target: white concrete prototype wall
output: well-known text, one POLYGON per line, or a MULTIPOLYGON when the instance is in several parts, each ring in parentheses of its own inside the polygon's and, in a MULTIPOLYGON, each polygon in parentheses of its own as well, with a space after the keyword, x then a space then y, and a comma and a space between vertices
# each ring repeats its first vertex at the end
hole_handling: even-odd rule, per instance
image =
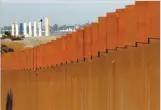
POLYGON ((32 37, 32 26, 30 21, 29 24, 29 37, 32 37))
POLYGON ((12 30, 11 35, 14 36, 15 34, 15 26, 16 25, 12 24, 12 30))
POLYGON ((45 36, 49 36, 49 18, 45 18, 45 36))
POLYGON ((42 23, 40 21, 38 25, 39 31, 39 36, 42 36, 42 23))
POLYGON ((17 24, 15 24, 16 32, 16 36, 20 35, 19 34, 19 25, 17 24))
POLYGON ((27 30, 27 25, 28 24, 24 23, 23 24, 24 28, 23 26, 24 30, 24 33, 25 37, 28 37, 27 30))
POLYGON ((37 23, 38 22, 34 21, 34 37, 37 37, 37 23))

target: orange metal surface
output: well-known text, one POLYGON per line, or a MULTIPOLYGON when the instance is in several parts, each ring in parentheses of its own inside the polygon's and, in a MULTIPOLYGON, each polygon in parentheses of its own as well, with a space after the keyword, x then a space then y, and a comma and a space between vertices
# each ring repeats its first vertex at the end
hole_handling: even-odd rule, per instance
POLYGON ((57 48, 56 48, 58 53, 56 53, 57 55, 58 63, 56 64, 61 64, 62 63, 63 53, 62 55, 61 43, 61 39, 59 37, 57 40, 57 48))
POLYGON ((61 63, 65 63, 66 61, 66 37, 64 35, 61 39, 61 44, 62 54, 62 58, 61 63))
POLYGON ((28 47, 27 52, 27 64, 28 62, 27 66, 27 70, 30 70, 30 49, 28 47))
MULTIPOLYGON (((27 51, 25 50, 23 50, 23 57, 22 58, 24 63, 25 61, 24 65, 23 70, 26 70, 27 66, 27 58, 26 60, 27 56, 26 58, 27 51)), ((19 65, 20 65, 20 64, 19 63, 19 65)))
POLYGON ((42 59, 41 51, 41 46, 38 46, 37 51, 38 56, 37 57, 37 68, 40 68, 41 66, 41 57, 42 59))
POLYGON ((21 50, 17 51, 16 57, 17 61, 17 66, 16 64, 17 71, 19 67, 21 71, 22 70, 24 69, 24 66, 26 62, 23 61, 26 59, 23 59, 23 54, 24 56, 23 51, 24 50, 21 50), (20 63, 21 61, 21 65, 20 63))
POLYGON ((29 49, 25 50, 25 54, 24 54, 26 62, 25 70, 28 70, 29 68, 29 67, 28 63, 29 65, 28 60, 29 62, 28 57, 28 50, 29 49))
POLYGON ((102 52, 106 52, 106 42, 107 44, 106 40, 107 42, 106 35, 106 17, 99 17, 98 19, 99 23, 98 26, 99 24, 98 29, 99 43, 99 51, 102 52))
MULTIPOLYGON (((42 44, 42 48, 41 46, 42 50, 42 67, 45 67, 45 64, 46 54, 43 54, 43 53, 45 50, 45 45, 47 44, 42 44)), ((34 57, 35 57, 35 56, 34 55, 34 57)))
POLYGON ((4 67, 5 64, 5 58, 3 53, 1 56, 1 71, 5 69, 5 65, 4 67), (3 61, 4 63, 2 63, 3 61))
POLYGON ((84 42, 83 41, 84 37, 83 34, 83 30, 79 29, 77 31, 77 59, 79 60, 83 60, 84 54, 84 50, 83 52, 84 46, 84 42))
POLYGON ((46 59, 47 63, 46 61, 46 66, 48 67, 52 66, 50 65, 50 61, 52 58, 50 52, 51 54, 51 46, 49 41, 46 45, 47 54, 46 55, 46 59))
POLYGON ((91 24, 92 38, 91 40, 92 44, 92 56, 98 56, 99 44, 99 40, 98 36, 99 38, 98 31, 98 23, 93 23, 91 24))
POLYGON ((91 56, 98 56, 98 51, 102 52, 106 52, 107 50, 114 49, 121 47, 130 46, 136 46, 136 42, 144 43, 148 43, 148 39, 151 38, 160 39, 160 29, 159 25, 160 21, 160 12, 159 8, 160 6, 159 2, 155 1, 149 2, 140 1, 136 1, 134 5, 128 5, 123 9, 116 9, 117 12, 107 13, 106 17, 98 17, 98 23, 93 23, 89 26, 85 26, 83 29, 79 29, 75 32, 66 35, 62 38, 58 38, 50 43, 44 44, 34 47, 31 53, 27 49, 18 51, 15 56, 15 60, 19 61, 13 66, 7 61, 14 61, 12 55, 8 54, 3 58, 6 60, 2 60, 4 64, 4 69, 11 69, 15 68, 16 70, 20 69, 23 70, 30 69, 30 56, 33 62, 33 67, 34 69, 42 67, 49 67, 52 65, 54 66, 63 63, 79 60, 83 60, 85 57, 88 58, 91 56))
POLYGON ((42 59, 43 57, 42 62, 42 67, 46 67, 46 64, 47 54, 43 54, 44 51, 49 51, 47 50, 46 49, 46 44, 43 44, 42 47, 42 52, 43 56, 42 59))
POLYGON ((152 38, 160 38, 160 1, 148 1, 148 6, 147 10, 149 15, 149 24, 150 22, 149 29, 150 32, 149 37, 152 38))
POLYGON ((133 5, 127 5, 125 9, 125 39, 126 45, 133 46, 137 45, 136 44, 136 40, 137 26, 137 18, 136 7, 133 5))
POLYGON ((147 45, 141 45, 141 46, 123 49, 120 49, 114 52, 109 52, 108 54, 100 55, 100 57, 95 57, 91 60, 89 59, 84 62, 72 63, 58 67, 50 68, 46 68, 40 69, 36 72, 27 70, 23 71, 2 71, 2 110, 5 110, 6 97, 8 88, 12 89, 14 96, 14 100, 13 109, 20 110, 22 109, 27 110, 31 109, 32 110, 38 109, 39 110, 51 110, 55 109, 60 110, 66 109, 67 110, 83 109, 96 110, 128 110, 131 108, 138 110, 143 110, 152 109, 159 110, 159 83, 160 79, 159 73, 160 69, 159 58, 160 41, 151 42, 147 45), (151 52, 154 53, 156 54, 151 54, 151 52))
POLYGON ((77 31, 52 41, 46 44, 42 44, 33 48, 16 51, 12 53, 8 53, 1 55, 2 59, 2 110, 5 110, 6 94, 10 87, 14 93, 14 106, 13 110, 89 110, 131 110, 129 109, 138 110, 159 110, 159 97, 160 65, 159 61, 160 57, 160 25, 160 2, 153 1, 151 2, 144 2, 136 1, 134 5, 128 5, 123 9, 117 9, 116 12, 108 13, 106 17, 99 17, 98 23, 93 23, 89 26, 85 26, 84 29, 78 29, 77 31), (98 55, 98 51, 100 51, 100 57, 94 57, 98 55), (150 43, 145 45, 141 45, 141 43, 150 43), (109 49, 117 49, 115 52, 109 49), (103 53, 107 50, 109 50, 107 54, 103 53), (154 38, 157 40, 152 40, 148 38, 154 38), (72 61, 78 61, 78 62, 69 63, 72 61), (92 59, 88 59, 92 54, 92 59), (56 66, 58 67, 50 67, 51 65, 56 66), (139 42, 137 46, 134 43, 139 42), (127 48, 117 48, 120 47, 126 47, 127 48), (84 62, 84 57, 87 57, 84 62), (134 47, 128 47, 130 46, 136 46, 134 47))
POLYGON ((115 13, 107 13, 106 22, 106 38, 107 36, 106 40, 107 44, 106 42, 106 48, 109 49, 116 49, 117 45, 117 39, 118 31, 118 27, 117 14, 115 13))
POLYGON ((38 46, 37 51, 38 56, 37 57, 37 68, 40 68, 40 57, 41 59, 40 50, 40 46, 38 46))
MULTIPOLYGON (((61 61, 60 57, 60 53, 59 46, 60 48, 59 44, 59 40, 56 40, 55 43, 55 60, 57 65, 60 64, 60 59, 61 61)), ((67 58, 67 57, 66 56, 66 58, 67 58)))
POLYGON ((43 48, 45 52, 46 50, 46 53, 44 55, 44 63, 43 67, 47 67, 48 65, 48 58, 49 58, 48 54, 50 50, 48 50, 48 43, 44 44, 44 48, 43 48))
MULTIPOLYGON (((52 60, 54 56, 53 55, 52 53, 53 49, 52 45, 52 41, 50 42, 49 43, 49 53, 48 57, 49 57, 48 65, 51 66, 52 66, 52 62, 54 62, 52 60)), ((40 58, 41 58, 41 57, 40 56, 40 58)))
POLYGON ((72 37, 71 41, 72 39, 71 44, 71 49, 72 47, 71 53, 72 57, 71 55, 71 60, 73 61, 77 61, 77 32, 72 32, 72 37))
POLYGON ((63 63, 66 63, 69 55, 68 54, 68 35, 65 35, 63 41, 63 43, 64 47, 63 45, 64 49, 63 47, 64 51, 64 59, 63 63))
POLYGON ((92 40, 92 35, 91 26, 85 26, 84 29, 84 57, 89 58, 91 57, 92 53, 92 42, 91 38, 92 40))
MULTIPOLYGON (((35 70, 37 67, 37 63, 36 65, 37 60, 36 56, 37 58, 37 50, 35 46, 33 49, 33 62, 34 66, 33 64, 35 70)), ((44 53, 44 55, 45 55, 45 54, 44 53)))
POLYGON ((66 52, 67 60, 65 61, 70 62, 72 61, 72 34, 67 34, 66 41, 66 46, 67 46, 66 51, 67 53, 66 52))
POLYGON ((116 11, 118 19, 118 30, 117 43, 117 47, 125 47, 126 43, 125 42, 125 10, 123 9, 117 9, 116 11))
POLYGON ((141 2, 136 1, 136 5, 137 17, 137 31, 136 35, 137 34, 136 38, 137 42, 148 43, 148 38, 150 38, 150 32, 149 34, 150 29, 149 31, 150 27, 149 16, 148 8, 148 4, 147 2, 143 2, 139 1, 141 2))
POLYGON ((34 58, 33 47, 31 50, 31 60, 32 64, 31 62, 32 66, 32 71, 34 68, 34 58))
MULTIPOLYGON (((54 41, 53 39, 50 43, 50 61, 49 62, 50 66, 54 65, 54 41)), ((40 60, 41 60, 41 59, 40 58, 40 60)))
POLYGON ((29 49, 29 53, 30 65, 30 70, 32 70, 32 48, 29 49))
POLYGON ((46 64, 47 60, 47 56, 48 58, 47 54, 48 52, 47 48, 47 44, 43 44, 42 49, 42 51, 46 51, 45 55, 44 53, 43 56, 43 63, 42 67, 46 67, 47 63, 46 64))

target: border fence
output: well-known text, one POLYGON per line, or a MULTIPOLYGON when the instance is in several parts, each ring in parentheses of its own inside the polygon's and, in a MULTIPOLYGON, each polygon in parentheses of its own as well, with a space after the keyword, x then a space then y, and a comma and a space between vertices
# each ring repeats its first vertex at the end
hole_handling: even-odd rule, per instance
POLYGON ((128 5, 123 9, 116 9, 116 12, 107 13, 106 17, 99 17, 98 22, 94 22, 90 25, 69 34, 63 36, 45 44, 42 44, 38 46, 1 55, 2 59, 2 110, 5 110, 6 95, 9 88, 11 88, 13 93, 13 110, 89 110, 159 110, 159 99, 160 93, 159 89, 160 87, 159 83, 160 79, 160 46, 160 1, 136 1, 134 5, 128 5))

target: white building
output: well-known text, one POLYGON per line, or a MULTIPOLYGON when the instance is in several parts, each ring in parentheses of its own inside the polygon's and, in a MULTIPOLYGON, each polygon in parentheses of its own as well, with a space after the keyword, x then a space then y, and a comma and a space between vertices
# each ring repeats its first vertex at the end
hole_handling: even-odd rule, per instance
POLYGON ((45 18, 44 23, 45 21, 45 23, 43 27, 42 24, 42 20, 40 21, 35 21, 32 23, 33 22, 24 23, 26 22, 22 23, 21 22, 20 27, 19 26, 19 24, 12 24, 12 35, 14 35, 18 36, 20 34, 19 31, 20 33, 19 29, 20 28, 24 30, 21 31, 21 33, 24 33, 22 34, 26 36, 24 37, 30 37, 35 36, 33 37, 42 36, 48 36, 50 35, 49 30, 49 18, 45 18), (22 26, 21 24, 22 24, 24 25, 22 26), (43 28, 44 27, 44 30, 43 28))

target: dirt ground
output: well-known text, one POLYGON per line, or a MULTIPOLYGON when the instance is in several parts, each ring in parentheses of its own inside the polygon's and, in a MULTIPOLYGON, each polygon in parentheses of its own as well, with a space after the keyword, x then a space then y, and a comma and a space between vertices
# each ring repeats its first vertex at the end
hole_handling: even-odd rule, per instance
POLYGON ((19 41, 12 41, 9 39, 5 39, 1 40, 1 44, 3 44, 9 47, 9 48, 13 48, 15 51, 18 50, 26 48, 33 47, 40 44, 46 43, 52 40, 57 40, 55 39, 59 37, 51 36, 47 36, 45 37, 28 37, 23 40, 19 41))

